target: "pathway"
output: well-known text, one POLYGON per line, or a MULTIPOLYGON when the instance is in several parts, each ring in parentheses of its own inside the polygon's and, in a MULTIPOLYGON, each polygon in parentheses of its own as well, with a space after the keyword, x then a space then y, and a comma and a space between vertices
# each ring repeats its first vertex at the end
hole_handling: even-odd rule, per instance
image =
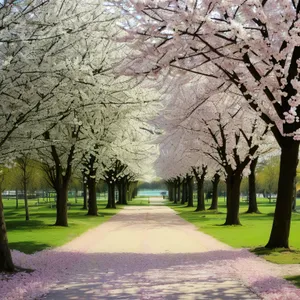
MULTIPOLYGON (((278 271, 275 267, 250 254, 245 250, 233 249, 207 235, 197 231, 195 227, 182 219, 170 208, 159 205, 160 199, 150 199, 154 206, 128 206, 110 220, 60 248, 60 252, 68 253, 75 250, 81 254, 69 267, 68 276, 63 276, 59 284, 53 288, 49 294, 42 298, 47 300, 80 299, 127 299, 131 300, 138 299, 215 299, 239 300, 248 299, 263 299, 258 294, 263 295, 266 287, 276 285, 280 290, 280 284, 284 284, 282 280, 272 276, 278 271), (257 268, 265 271, 257 273, 257 268)), ((271 299, 273 289, 268 290, 271 299)))

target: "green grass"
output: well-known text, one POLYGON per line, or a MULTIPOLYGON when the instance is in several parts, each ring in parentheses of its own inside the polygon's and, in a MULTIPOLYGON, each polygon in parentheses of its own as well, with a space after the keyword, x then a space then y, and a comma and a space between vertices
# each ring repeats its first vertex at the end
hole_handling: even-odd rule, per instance
POLYGON ((135 198, 131 201, 128 201, 128 205, 133 206, 149 206, 149 198, 147 197, 141 196, 140 198, 140 196, 135 198))
POLYGON ((251 249, 251 252, 263 257, 269 261, 274 263, 283 264, 298 264, 300 261, 300 249, 296 250, 294 249, 288 250, 284 248, 268 249, 267 249, 263 247, 259 247, 257 248, 251 249))
POLYGON ((293 284, 299 288, 300 288, 300 275, 298 276, 289 276, 284 278, 289 281, 293 284))
POLYGON ((105 209, 106 201, 98 201, 98 210, 99 216, 86 216, 87 211, 82 209, 82 199, 76 203, 72 198, 68 201, 71 202, 71 207, 68 211, 68 219, 69 227, 61 227, 51 226, 55 223, 56 217, 56 208, 50 208, 50 203, 46 203, 42 201, 40 205, 36 205, 37 200, 30 200, 29 205, 30 221, 25 221, 25 213, 22 200, 21 199, 19 209, 15 209, 15 200, 4 200, 4 211, 7 228, 9 244, 11 249, 16 249, 28 254, 48 248, 60 246, 73 239, 89 229, 95 227, 108 220, 120 210, 121 206, 116 209, 105 209))
MULTIPOLYGON (((275 207, 275 203, 269 203, 269 201, 265 199, 258 199, 259 209, 262 214, 245 214, 247 207, 247 203, 241 201, 240 214, 240 220, 243 226, 220 226, 225 223, 226 213, 226 209, 224 199, 220 197, 219 202, 219 211, 194 212, 195 208, 187 208, 187 206, 170 204, 170 207, 174 209, 181 217, 193 224, 202 231, 229 245, 233 247, 260 248, 266 244, 269 238, 273 219, 273 215, 275 207)), ((300 241, 299 237, 300 225, 300 213, 294 213, 292 219, 290 239, 290 244, 292 251, 286 251, 286 249, 275 249, 277 250, 261 253, 263 252, 257 250, 256 253, 262 255, 268 260, 278 263, 300 263, 300 241)), ((207 208, 209 207, 210 203, 206 203, 207 208)), ((298 205, 300 205, 300 200, 298 200, 298 205)))

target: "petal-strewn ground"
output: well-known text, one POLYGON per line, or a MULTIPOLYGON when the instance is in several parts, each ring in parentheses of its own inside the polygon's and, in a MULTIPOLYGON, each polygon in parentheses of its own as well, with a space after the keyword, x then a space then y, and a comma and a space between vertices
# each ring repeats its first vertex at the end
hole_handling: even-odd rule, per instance
POLYGON ((189 299, 286 299, 291 300, 300 298, 300 291, 281 278, 283 275, 300 273, 298 266, 280 266, 269 263, 255 256, 244 249, 233 249, 207 235, 197 231, 195 227, 178 217, 170 208, 162 206, 127 207, 105 224, 91 230, 62 247, 29 255, 13 251, 14 260, 16 264, 26 268, 36 269, 31 273, 19 273, 0 282, 0 299, 35 299, 44 295, 43 299, 189 299))

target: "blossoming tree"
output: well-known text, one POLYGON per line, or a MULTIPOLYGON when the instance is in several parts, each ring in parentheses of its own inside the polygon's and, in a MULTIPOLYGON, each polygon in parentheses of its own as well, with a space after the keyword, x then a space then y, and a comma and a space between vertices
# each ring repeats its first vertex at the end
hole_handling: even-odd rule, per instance
POLYGON ((289 247, 288 241, 290 228, 293 186, 298 160, 299 136, 299 60, 300 56, 299 45, 299 23, 300 1, 284 0, 279 2, 274 0, 243 0, 225 1, 209 0, 195 1, 118 1, 119 6, 127 16, 124 26, 128 33, 127 40, 136 42, 131 45, 137 50, 128 60, 127 69, 133 72, 147 74, 186 72, 203 75, 213 79, 221 78, 234 84, 238 92, 247 100, 249 105, 264 122, 269 125, 281 149, 281 164, 278 188, 278 193, 273 225, 269 241, 266 246, 270 248, 279 247, 289 247))

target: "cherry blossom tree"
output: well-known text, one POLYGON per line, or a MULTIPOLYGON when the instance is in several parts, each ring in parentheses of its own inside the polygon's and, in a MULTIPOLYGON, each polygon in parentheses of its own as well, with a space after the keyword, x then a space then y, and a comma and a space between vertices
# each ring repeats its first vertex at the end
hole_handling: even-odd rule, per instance
POLYGON ((137 50, 128 59, 126 66, 129 73, 140 73, 152 75, 159 73, 163 75, 169 73, 188 72, 216 79, 222 78, 234 84, 238 92, 247 100, 249 105, 264 122, 269 125, 281 149, 281 163, 276 206, 273 225, 267 248, 288 247, 288 242, 290 227, 293 186, 298 161, 299 135, 298 96, 299 75, 298 68, 300 55, 298 37, 300 2, 288 0, 279 1, 269 0, 243 1, 239 0, 229 1, 205 0, 201 1, 123 1, 117 2, 127 17, 123 24, 128 33, 127 41, 137 41, 131 45, 137 50))
MULTIPOLYGON (((36 12, 42 8, 49 1, 31 1, 24 5, 19 1, 5 1, 1 1, 0 8, 1 30, 0 28, 1 49, 0 53, 1 58, 0 105, 0 124, 1 128, 0 133, 0 161, 6 163, 13 160, 5 153, 12 151, 20 146, 23 146, 24 140, 17 145, 12 146, 11 140, 16 133, 20 131, 20 129, 25 122, 36 114, 42 104, 48 101, 51 93, 49 90, 41 96, 38 90, 34 90, 28 83, 28 75, 24 72, 26 64, 34 54, 29 52, 27 57, 24 55, 25 47, 28 51, 28 46, 31 33, 26 32, 24 29, 28 28, 28 22, 36 12)), ((2 199, 0 199, 0 245, 0 271, 13 271, 14 269, 7 241, 6 229, 3 211, 3 206, 2 199)), ((33 24, 32 25, 33 32, 38 27, 33 24)))
POLYGON ((269 129, 260 120, 256 118, 254 113, 248 109, 242 109, 232 97, 232 95, 226 96, 221 105, 219 99, 223 94, 216 96, 200 108, 195 115, 198 120, 198 124, 193 121, 191 129, 195 130, 202 144, 202 151, 213 160, 216 161, 225 173, 227 188, 227 216, 225 225, 240 224, 238 216, 240 197, 240 185, 242 177, 245 172, 249 173, 251 164, 262 151, 264 151, 264 147, 259 147, 262 143, 262 139, 267 146, 267 140, 265 139, 269 129))
MULTIPOLYGON (((220 93, 214 90, 214 94, 208 91, 212 88, 207 89, 205 94, 202 87, 200 90, 193 87, 194 81, 185 86, 175 89, 166 96, 169 102, 166 110, 169 114, 159 122, 169 131, 169 138, 172 138, 173 143, 178 145, 176 148, 176 155, 183 161, 186 166, 191 166, 198 184, 198 201, 197 210, 205 210, 203 187, 204 179, 209 165, 210 173, 210 178, 214 176, 219 177, 218 171, 222 168, 226 178, 227 188, 227 216, 225 225, 236 225, 240 224, 239 218, 240 186, 243 174, 250 171, 250 165, 254 174, 252 161, 256 162, 257 156, 265 150, 270 141, 265 139, 270 127, 266 125, 259 119, 257 119, 254 112, 250 111, 248 107, 244 105, 240 106, 241 101, 238 96, 234 94, 230 88, 226 87, 226 92, 220 93), (266 146, 259 146, 263 142, 266 146)), ((175 160, 173 156, 171 161, 179 161, 179 159, 175 160)), ((180 169, 185 169, 181 165, 180 169)), ((217 178, 215 182, 220 182, 217 178)))
MULTIPOLYGON (((0 152, 1 160, 9 161, 7 153, 11 153, 13 158, 18 151, 39 148, 39 153, 44 153, 45 167, 50 179, 57 192, 57 225, 67 226, 66 208, 67 190, 71 175, 73 161, 79 157, 75 145, 82 137, 81 127, 75 116, 80 109, 86 111, 97 105, 105 106, 109 102, 122 102, 111 91, 111 84, 117 81, 120 85, 123 78, 113 81, 113 75, 108 76, 108 72, 112 70, 113 63, 120 59, 120 47, 116 46, 114 52, 110 51, 112 41, 106 29, 115 21, 116 16, 104 14, 104 9, 101 1, 91 1, 87 4, 79 1, 68 2, 59 0, 53 1, 30 1, 26 4, 21 1, 5 1, 0 11, 3 28, 1 28, 1 71, 2 79, 0 86, 1 108, 1 129, 0 152)), ((3 241, 7 240, 5 230, 2 229, 3 241)), ((112 30, 109 34, 114 35, 116 31, 112 30)), ((3 253, 3 257, 11 257, 7 254, 3 253)), ((4 219, 0 218, 1 224, 4 224, 4 219)))
POLYGON ((76 124, 69 124, 66 126, 59 125, 55 126, 55 131, 47 131, 43 134, 45 141, 50 145, 43 150, 38 151, 39 155, 42 159, 42 166, 48 178, 49 184, 53 187, 56 192, 56 212, 57 210, 55 226, 68 226, 67 213, 68 189, 72 173, 72 166, 75 159, 76 145, 80 138, 80 125, 76 124))

